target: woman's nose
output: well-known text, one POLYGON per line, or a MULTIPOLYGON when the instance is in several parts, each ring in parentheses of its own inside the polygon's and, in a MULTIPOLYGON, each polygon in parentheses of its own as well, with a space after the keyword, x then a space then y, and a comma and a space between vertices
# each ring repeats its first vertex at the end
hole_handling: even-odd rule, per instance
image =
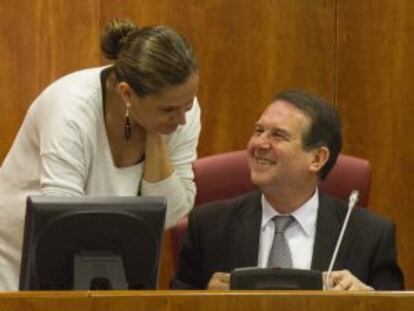
POLYGON ((178 112, 176 116, 176 123, 180 125, 185 125, 186 123, 186 117, 185 112, 178 112))

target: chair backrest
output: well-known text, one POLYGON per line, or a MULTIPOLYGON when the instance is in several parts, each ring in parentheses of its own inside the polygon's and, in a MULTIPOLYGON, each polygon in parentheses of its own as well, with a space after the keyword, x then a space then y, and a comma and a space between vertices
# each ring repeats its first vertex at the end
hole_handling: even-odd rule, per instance
MULTIPOLYGON (((197 193, 195 201, 195 206, 205 203, 233 197, 253 190, 256 187, 251 183, 246 150, 240 150, 204 157, 195 161, 193 166, 197 188, 197 193)), ((348 197, 352 190, 359 190, 360 193, 358 206, 367 207, 370 187, 371 171, 370 163, 366 160, 351 156, 341 154, 338 157, 336 164, 327 177, 320 185, 320 189, 332 195, 347 201, 348 197)), ((182 238, 187 226, 187 219, 184 219, 180 224, 171 230, 171 241, 174 260, 178 259, 177 258, 182 238)))
POLYGON ((200 204, 219 200, 234 197, 250 191, 255 188, 250 179, 250 172, 248 166, 247 150, 240 150, 204 157, 195 161, 193 167, 197 192, 195 200, 195 206, 200 204))
MULTIPOLYGON (((195 203, 196 206, 200 204, 233 197, 247 192, 252 190, 256 187, 251 183, 248 165, 247 153, 244 149, 205 157, 196 160, 193 166, 197 188, 197 193, 195 203)), ((338 197, 346 201, 352 190, 359 190, 360 193, 359 206, 367 207, 369 195, 371 172, 370 164, 367 160, 347 155, 340 154, 334 167, 325 180, 320 183, 320 189, 336 197, 338 197)))
POLYGON ((356 204, 361 207, 368 207, 369 194, 371 179, 371 167, 369 161, 367 160, 348 155, 340 154, 335 165, 326 178, 320 184, 320 190, 347 201, 350 194, 353 190, 359 190, 359 202, 356 204))

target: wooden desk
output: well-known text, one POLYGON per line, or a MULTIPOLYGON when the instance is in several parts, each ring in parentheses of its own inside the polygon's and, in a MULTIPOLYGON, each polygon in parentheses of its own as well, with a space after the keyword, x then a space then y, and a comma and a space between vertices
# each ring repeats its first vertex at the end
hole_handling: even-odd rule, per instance
POLYGON ((30 310, 49 311, 53 310, 60 311, 91 311, 122 310, 147 311, 233 311, 248 310, 257 311, 261 310, 266 311, 348 311, 408 311, 414 310, 414 292, 383 292, 361 293, 335 292, 305 291, 223 291, 219 292, 203 291, 113 291, 109 292, 97 291, 77 292, 0 292, 0 311, 26 311, 30 310))

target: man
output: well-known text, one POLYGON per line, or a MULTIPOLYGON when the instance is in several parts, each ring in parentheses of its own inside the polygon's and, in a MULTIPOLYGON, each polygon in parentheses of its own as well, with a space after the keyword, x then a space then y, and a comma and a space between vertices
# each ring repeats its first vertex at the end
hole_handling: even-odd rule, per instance
MULTIPOLYGON (((339 119, 334 109, 320 99, 304 92, 294 90, 280 93, 266 109, 256 124, 254 132, 248 144, 249 164, 252 180, 260 191, 247 194, 230 200, 208 204, 194 210, 189 216, 189 228, 184 240, 176 276, 172 283, 174 288, 194 288, 229 289, 229 272, 238 267, 257 266, 261 267, 274 266, 327 271, 347 211, 345 203, 318 190, 318 182, 326 176, 334 165, 342 146, 341 127, 339 119), (279 228, 280 219, 288 220, 284 229, 279 228)), ((341 290, 398 290, 404 288, 403 276, 396 260, 395 229, 391 222, 366 210, 357 208, 352 213, 330 280, 331 288, 341 290)))

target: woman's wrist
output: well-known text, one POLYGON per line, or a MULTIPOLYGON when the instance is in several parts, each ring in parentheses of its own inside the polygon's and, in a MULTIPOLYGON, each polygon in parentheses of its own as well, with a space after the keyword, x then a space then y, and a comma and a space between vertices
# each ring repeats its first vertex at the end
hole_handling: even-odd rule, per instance
POLYGON ((170 160, 166 143, 164 135, 157 133, 148 132, 146 139, 145 155, 144 178, 146 181, 154 183, 164 179, 168 177, 172 174, 173 170, 170 160))

